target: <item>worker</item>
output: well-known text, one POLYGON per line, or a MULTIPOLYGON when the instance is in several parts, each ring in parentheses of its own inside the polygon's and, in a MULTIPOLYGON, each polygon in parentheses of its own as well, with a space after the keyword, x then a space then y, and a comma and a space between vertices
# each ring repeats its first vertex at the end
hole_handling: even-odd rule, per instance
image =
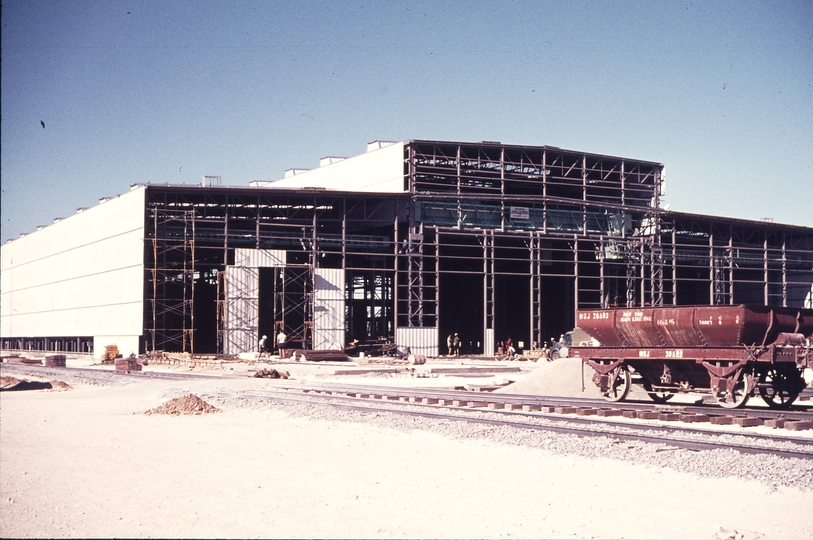
POLYGON ((267 336, 263 334, 260 340, 259 339, 258 348, 259 355, 261 358, 263 354, 267 354, 268 353, 267 344, 267 336))
POLYGON ((286 356, 286 343, 287 337, 285 333, 283 328, 281 327, 277 336, 277 346, 279 353, 279 357, 282 361, 286 356))

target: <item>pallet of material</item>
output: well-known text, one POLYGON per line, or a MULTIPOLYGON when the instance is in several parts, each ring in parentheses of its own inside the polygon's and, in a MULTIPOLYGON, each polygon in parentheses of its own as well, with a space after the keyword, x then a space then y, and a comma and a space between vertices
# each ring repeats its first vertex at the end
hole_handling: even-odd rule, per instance
POLYGON ((32 365, 42 365, 42 359, 38 358, 27 358, 21 357, 17 360, 14 361, 17 362, 32 365))
POLYGON ((56 354, 52 355, 46 355, 45 358, 44 363, 46 367, 66 367, 66 356, 62 354, 56 354))
POLYGON ((345 362, 350 361, 350 357, 340 350, 295 350, 291 352, 301 361, 313 361, 317 362, 336 361, 345 362))
POLYGON ((120 358, 115 360, 115 370, 120 371, 141 371, 142 367, 136 359, 122 359, 120 358))

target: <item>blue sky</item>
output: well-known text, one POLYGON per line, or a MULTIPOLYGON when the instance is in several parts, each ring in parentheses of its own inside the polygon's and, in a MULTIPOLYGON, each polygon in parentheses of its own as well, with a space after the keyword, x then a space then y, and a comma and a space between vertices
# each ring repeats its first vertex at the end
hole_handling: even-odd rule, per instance
POLYGON ((674 210, 813 226, 813 2, 518 1, 426 2, 119 1, 6 1, 2 10, 2 204, 1 241, 35 229, 142 182, 198 184, 202 175, 220 175, 228 186, 281 178, 288 167, 317 167, 319 157, 359 155, 372 140, 439 139, 553 146, 665 163, 668 202, 674 210))

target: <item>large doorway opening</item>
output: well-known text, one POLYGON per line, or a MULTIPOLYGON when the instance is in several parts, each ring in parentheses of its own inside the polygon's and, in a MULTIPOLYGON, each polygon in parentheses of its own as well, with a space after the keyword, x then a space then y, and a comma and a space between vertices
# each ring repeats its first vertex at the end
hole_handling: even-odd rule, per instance
POLYGON ((518 351, 531 348, 530 269, 530 252, 526 239, 508 236, 499 236, 495 238, 494 258, 494 334, 495 348, 511 339, 514 347, 518 351))
POLYGON ((283 329, 287 337, 287 349, 299 348, 311 349, 313 341, 313 284, 312 269, 308 266, 287 266, 279 267, 259 268, 258 299, 258 337, 265 334, 276 348, 276 335, 283 329))
POLYGON ((440 242, 439 265, 440 274, 438 287, 439 291, 438 344, 441 354, 447 354, 447 337, 458 333, 461 343, 461 354, 483 354, 484 287, 483 264, 483 247, 476 235, 470 234, 441 234, 440 242))

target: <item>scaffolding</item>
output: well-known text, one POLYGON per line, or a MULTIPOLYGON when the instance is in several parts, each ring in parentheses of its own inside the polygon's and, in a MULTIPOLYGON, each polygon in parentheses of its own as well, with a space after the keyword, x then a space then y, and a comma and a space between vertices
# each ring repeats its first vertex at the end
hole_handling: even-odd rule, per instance
POLYGON ((147 318, 145 328, 147 350, 168 350, 194 353, 195 335, 194 298, 195 262, 195 213, 190 211, 151 207, 147 218, 152 227, 148 236, 146 259, 147 284, 147 294, 145 314, 147 318))

